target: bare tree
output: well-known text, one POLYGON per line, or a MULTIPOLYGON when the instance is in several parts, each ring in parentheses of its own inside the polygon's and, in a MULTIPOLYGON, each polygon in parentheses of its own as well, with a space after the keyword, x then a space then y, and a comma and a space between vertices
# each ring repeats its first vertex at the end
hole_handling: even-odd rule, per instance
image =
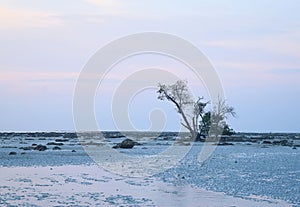
MULTIPOLYGON (((217 136, 223 134, 223 131, 225 127, 229 127, 228 126, 226 123, 226 119, 230 118, 229 117, 229 116, 236 117, 236 112, 235 112, 233 107, 226 105, 225 100, 219 98, 212 111, 213 112, 207 112, 210 116, 209 124, 206 123, 206 125, 208 125, 210 129, 208 135, 211 136, 217 136)), ((207 120, 202 120, 202 122, 206 121, 207 120)))
POLYGON ((195 139, 200 138, 199 133, 199 117, 202 117, 204 113, 204 109, 207 103, 200 101, 204 98, 200 98, 195 102, 192 98, 191 94, 188 89, 186 81, 178 80, 175 84, 167 86, 163 84, 158 85, 159 88, 158 93, 158 99, 171 101, 176 107, 178 113, 181 115, 182 119, 181 125, 188 129, 191 134, 192 138, 195 139))
POLYGON ((181 125, 187 129, 188 129, 191 134, 193 140, 198 141, 204 140, 203 137, 218 134, 216 133, 222 134, 222 127, 228 115, 235 115, 233 107, 227 107, 224 100, 219 100, 219 102, 212 112, 208 112, 205 111, 205 107, 210 103, 208 102, 204 102, 202 97, 198 98, 195 102, 192 98, 192 96, 188 89, 187 83, 186 81, 178 80, 175 84, 169 85, 159 84, 158 86, 159 90, 157 91, 158 95, 158 99, 163 100, 167 100, 171 102, 175 105, 177 111, 181 116, 182 120, 181 125), (212 127, 214 129, 212 133, 208 133, 212 127), (209 113, 209 121, 208 118, 208 113, 209 113))

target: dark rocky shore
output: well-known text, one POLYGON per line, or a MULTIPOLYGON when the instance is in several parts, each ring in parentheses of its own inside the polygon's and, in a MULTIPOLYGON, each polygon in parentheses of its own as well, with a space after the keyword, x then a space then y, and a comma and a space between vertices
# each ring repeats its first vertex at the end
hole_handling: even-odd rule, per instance
MULTIPOLYGON (((142 138, 149 141, 177 141, 178 144, 187 145, 187 143, 191 141, 188 133, 166 132, 159 133, 157 132, 127 132, 123 133, 114 131, 110 131, 106 132, 87 132, 83 133, 67 132, 0 132, 1 148, 17 148, 17 146, 6 146, 3 144, 4 140, 9 141, 20 141, 17 143, 25 146, 18 147, 24 151, 31 150, 44 151, 52 148, 54 150, 60 150, 65 145, 74 145, 78 144, 87 145, 96 145, 101 143, 94 142, 98 139, 103 141, 103 137, 108 140, 120 139, 124 139, 123 142, 116 143, 115 148, 132 148, 136 145, 142 145, 138 141, 142 138), (87 142, 78 142, 78 136, 83 137, 87 142), (32 145, 26 145, 29 141, 32 145), (46 143, 42 141, 49 141, 46 143), (33 141, 37 142, 32 143, 33 141)), ((221 146, 230 145, 234 145, 234 143, 239 142, 255 143, 269 146, 274 145, 287 146, 295 148, 300 147, 300 133, 237 133, 230 136, 223 136, 219 139, 217 144, 221 146)), ((207 141, 216 142, 216 139, 207 140, 207 141)))
MULTIPOLYGON (((57 154, 61 151, 64 155, 70 153, 71 157, 80 152, 84 152, 82 147, 109 144, 114 148, 118 150, 123 149, 131 149, 134 147, 143 147, 145 150, 154 145, 168 146, 173 143, 180 146, 188 146, 192 143, 188 133, 165 132, 161 133, 155 132, 125 132, 123 133, 110 131, 108 132, 87 132, 83 133, 65 132, 0 132, 0 154, 5 155, 14 156, 19 155, 23 156, 26 154, 36 152, 45 151, 57 154)), ((249 145, 257 145, 263 147, 282 146, 294 149, 300 148, 300 134, 296 133, 237 133, 230 136, 222 136, 219 140, 211 139, 212 144, 220 146, 232 146, 238 143, 243 143, 249 145)))
POLYGON ((203 142, 192 143, 188 133, 165 132, 161 133, 149 132, 102 132, 91 132, 78 134, 71 132, 1 132, 0 137, 0 166, 4 167, 33 166, 45 166, 50 167, 68 165, 91 165, 95 163, 85 151, 85 147, 91 147, 109 144, 115 150, 133 156, 155 155, 174 144, 176 149, 187 146, 192 148, 177 166, 157 176, 164 181, 180 185, 184 183, 219 192, 223 192, 235 196, 244 196, 257 195, 268 196, 275 199, 282 199, 300 206, 299 181, 299 162, 300 134, 292 133, 238 133, 234 135, 221 137, 220 142, 212 142, 211 145, 219 145, 208 161, 200 165, 197 160, 199 150, 204 146, 203 142))
MULTIPOLYGON (((116 131, 105 131, 101 132, 85 132, 81 133, 69 132, 0 132, 0 138, 19 137, 36 137, 43 138, 52 137, 73 138, 77 138, 77 134, 82 135, 99 136, 103 136, 106 138, 121 138, 126 136, 123 134, 129 134, 133 136, 135 135, 139 135, 139 137, 141 133, 146 136, 155 137, 153 136, 159 137, 163 137, 168 138, 180 136, 188 136, 188 133, 169 132, 124 132, 124 133, 116 131)), ((249 133, 239 132, 235 134, 230 136, 222 136, 222 139, 229 141, 245 142, 246 141, 259 141, 267 139, 293 139, 300 140, 300 133, 249 133)))

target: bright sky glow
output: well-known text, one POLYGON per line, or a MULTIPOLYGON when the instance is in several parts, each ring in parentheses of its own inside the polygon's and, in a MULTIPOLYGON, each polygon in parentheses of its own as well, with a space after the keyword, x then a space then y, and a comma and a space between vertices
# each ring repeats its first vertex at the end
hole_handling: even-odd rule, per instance
MULTIPOLYGON (((59 130, 74 130, 72 116, 72 96, 77 77, 87 60, 103 45, 117 38, 133 33, 149 31, 165 32, 179 36, 191 42, 205 53, 217 70, 222 81, 228 102, 237 109, 238 118, 229 120, 230 125, 237 131, 280 132, 300 132, 300 104, 300 2, 296 0, 255 0, 235 1, 231 0, 195 1, 173 1, 91 0, 42 1, 34 0, 19 1, 15 0, 0 0, 0 113, 0 131, 59 130)), ((126 61, 117 66, 107 79, 105 85, 106 89, 97 94, 96 103, 104 101, 104 105, 109 106, 110 90, 116 81, 120 81, 127 70, 143 67, 157 67, 172 70, 184 70, 184 67, 161 57, 142 57, 126 61)), ((149 127, 148 118, 149 106, 142 107, 145 94, 137 98, 130 109, 132 118, 141 130, 149 127)), ((164 107, 170 118, 166 130, 176 130, 178 126, 178 117, 172 106, 156 102, 153 90, 147 103, 164 107)), ((95 109, 98 116, 107 120, 102 129, 110 130, 114 128, 109 112, 100 107, 95 109)), ((193 82, 193 77, 186 76, 196 94, 198 87, 203 88, 202 84, 193 82)), ((199 95, 207 96, 202 90, 199 95)))

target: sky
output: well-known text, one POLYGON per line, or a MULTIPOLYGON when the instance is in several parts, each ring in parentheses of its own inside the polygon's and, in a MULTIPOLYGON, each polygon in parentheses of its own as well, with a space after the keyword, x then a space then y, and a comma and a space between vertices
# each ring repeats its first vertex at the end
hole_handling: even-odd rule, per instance
MULTIPOLYGON (((208 1, 198 0, 182 1, 176 0, 148 1, 126 0, 46 0, 42 1, 34 0, 19 1, 15 0, 0 0, 0 125, 0 131, 33 131, 74 130, 72 107, 73 98, 76 81, 82 69, 95 52, 110 42, 126 35, 151 31, 166 33, 178 36, 192 43, 203 52, 213 65, 222 82, 228 104, 234 107, 238 118, 231 118, 227 121, 235 131, 252 132, 300 132, 300 95, 300 2, 296 0, 246 0, 242 1, 226 0, 216 0, 208 1)), ((111 107, 114 92, 127 76, 142 68, 160 68, 173 73, 187 80, 195 94, 210 100, 204 85, 195 80, 190 70, 180 63, 167 57, 149 54, 126 59, 115 66, 99 88, 95 97, 95 111, 101 130, 116 130, 111 107)), ((128 115, 137 130, 146 130, 150 128, 149 114, 153 109, 160 108, 166 116, 165 130, 174 131, 178 130, 180 118, 171 104, 157 100, 154 88, 138 92, 128 104, 128 115)))

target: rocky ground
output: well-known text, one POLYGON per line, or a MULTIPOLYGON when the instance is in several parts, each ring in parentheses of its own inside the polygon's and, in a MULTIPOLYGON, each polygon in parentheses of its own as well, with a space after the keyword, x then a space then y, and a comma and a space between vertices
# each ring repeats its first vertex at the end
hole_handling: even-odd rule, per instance
MULTIPOLYGON (((4 205, 8 203, 16 205, 27 199, 27 203, 35 203, 42 206, 50 201, 60 206, 70 205, 74 202, 81 202, 81 197, 86 198, 86 204, 82 201, 82 207, 98 203, 109 206, 120 206, 121 202, 125 206, 157 206, 157 201, 153 197, 131 194, 109 191, 105 189, 90 194, 86 194, 79 190, 79 186, 89 189, 97 186, 108 187, 95 181, 91 186, 87 183, 93 178, 93 174, 86 177, 78 172, 75 176, 67 170, 63 172, 56 172, 57 167, 68 166, 70 170, 77 166, 83 170, 88 170, 84 166, 94 166, 94 161, 84 152, 85 147, 108 145, 121 153, 131 156, 145 156, 158 154, 172 146, 189 149, 189 153, 175 166, 152 177, 147 185, 152 182, 159 182, 173 186, 175 191, 168 189, 166 196, 173 200, 186 191, 197 192, 203 190, 222 193, 227 198, 217 197, 215 202, 209 201, 211 206, 227 206, 219 203, 218 199, 234 199, 241 198, 235 202, 241 202, 246 200, 258 202, 248 206, 267 206, 267 202, 271 206, 300 206, 300 134, 274 134, 239 133, 230 137, 223 136, 219 143, 209 143, 210 147, 218 145, 212 155, 207 161, 200 163, 197 157, 205 143, 194 143, 189 141, 188 134, 179 134, 171 132, 163 133, 140 133, 128 132, 122 134, 118 132, 92 133, 81 134, 80 140, 75 133, 63 132, 51 132, 25 133, 1 132, 0 137, 0 174, 4 182, 0 185, 0 204, 4 205), (75 190, 77 194, 72 191, 68 191, 54 194, 49 192, 67 185, 67 183, 76 185, 75 190), (32 179, 44 171, 48 173, 37 182, 32 179), (29 174, 22 174, 22 170, 27 170, 29 174), (259 202, 266 201, 263 205, 259 202), (50 180, 46 182, 47 176, 50 180), (60 203, 55 203, 57 199, 60 203), (186 188, 182 186, 191 186, 186 188)), ((123 179, 125 181, 131 183, 128 187, 145 185, 144 181, 123 179)), ((157 192, 157 189, 153 187, 149 192, 157 192)), ((205 199, 196 193, 195 197, 205 199)), ((187 199, 186 195, 181 195, 183 199, 187 199)), ((95 179, 104 180, 101 176, 95 179)))

